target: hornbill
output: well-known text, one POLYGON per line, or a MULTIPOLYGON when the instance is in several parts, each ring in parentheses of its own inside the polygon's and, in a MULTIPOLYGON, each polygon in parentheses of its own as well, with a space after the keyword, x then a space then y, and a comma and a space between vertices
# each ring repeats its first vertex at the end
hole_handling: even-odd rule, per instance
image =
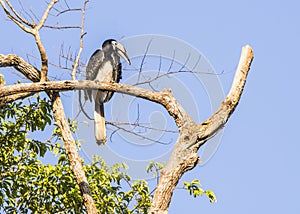
MULTIPOLYGON (((120 57, 124 58, 127 63, 130 64, 130 60, 126 53, 126 49, 120 43, 113 39, 107 39, 102 45, 102 50, 100 49, 96 50, 90 58, 87 65, 86 70, 86 80, 94 80, 108 82, 119 82, 122 77, 122 65, 120 61, 120 57)), ((108 102, 111 98, 114 92, 110 91, 96 90, 87 89, 85 99, 92 101, 92 96, 95 102, 94 117, 94 129, 96 141, 97 145, 104 145, 106 142, 106 131, 104 113, 104 103, 108 102)))

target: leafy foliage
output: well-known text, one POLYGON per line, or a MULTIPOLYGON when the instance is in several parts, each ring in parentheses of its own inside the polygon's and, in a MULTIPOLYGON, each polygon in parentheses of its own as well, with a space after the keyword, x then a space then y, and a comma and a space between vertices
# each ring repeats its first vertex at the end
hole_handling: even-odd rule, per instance
POLYGON ((159 175, 160 170, 162 169, 164 165, 163 163, 156 162, 155 163, 152 159, 146 167, 146 172, 148 173, 152 172, 154 176, 154 177, 158 177, 159 175))
POLYGON ((209 198, 210 202, 217 202, 217 200, 215 195, 213 191, 209 190, 204 190, 200 187, 202 186, 199 180, 194 180, 190 182, 183 182, 185 189, 189 191, 189 194, 194 196, 195 197, 203 195, 203 193, 209 198))
MULTIPOLYGON (((38 96, 35 102, 26 105, 22 102, 8 104, 0 109, 0 158, 1 172, 0 177, 1 181, 0 186, 0 212, 13 213, 85 213, 86 211, 83 205, 79 188, 74 179, 64 148, 57 142, 51 143, 50 141, 42 142, 35 140, 29 138, 29 133, 33 133, 39 131, 43 131, 47 125, 52 123, 51 109, 51 105, 49 101, 42 99, 38 96), (53 165, 45 165, 37 158, 44 156, 47 151, 50 151, 57 155, 57 164, 53 165)), ((131 182, 129 176, 124 172, 127 167, 125 164, 118 164, 111 167, 107 166, 103 160, 95 157, 94 161, 90 164, 86 164, 84 167, 92 192, 95 201, 100 213, 146 213, 151 204, 151 197, 149 193, 149 189, 145 181, 137 181, 131 182), (128 185, 128 191, 123 191, 125 185, 128 185)), ((60 130, 55 128, 53 135, 60 139, 60 130)), ((76 122, 69 120, 74 132, 76 129, 76 122)))
POLYGON ((130 177, 125 173, 121 171, 126 169, 128 167, 124 164, 117 164, 112 167, 108 167, 102 159, 98 157, 94 157, 94 160, 91 165, 85 165, 85 169, 92 192, 94 198, 99 209, 100 213, 146 213, 151 204, 151 196, 149 193, 149 189, 146 182, 142 180, 134 181, 131 185, 130 181, 130 177), (129 210, 130 203, 135 200, 136 204, 129 210), (125 192, 121 191, 124 189, 125 185, 128 185, 129 190, 125 192))

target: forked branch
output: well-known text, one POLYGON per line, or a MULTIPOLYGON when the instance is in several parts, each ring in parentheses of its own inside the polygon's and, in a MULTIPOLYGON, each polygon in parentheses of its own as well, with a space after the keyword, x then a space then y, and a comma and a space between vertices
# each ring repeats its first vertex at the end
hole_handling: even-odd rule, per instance
POLYGON ((187 117, 186 122, 182 127, 180 134, 167 164, 161 172, 160 178, 153 200, 152 206, 150 209, 150 214, 156 214, 160 213, 164 214, 168 213, 168 209, 173 192, 180 179, 185 172, 194 168, 200 160, 197 154, 198 149, 206 142, 221 130, 238 104, 245 85, 247 76, 253 59, 253 52, 251 46, 245 46, 242 50, 240 61, 236 72, 230 92, 221 104, 216 112, 209 118, 200 124, 197 125, 187 117))

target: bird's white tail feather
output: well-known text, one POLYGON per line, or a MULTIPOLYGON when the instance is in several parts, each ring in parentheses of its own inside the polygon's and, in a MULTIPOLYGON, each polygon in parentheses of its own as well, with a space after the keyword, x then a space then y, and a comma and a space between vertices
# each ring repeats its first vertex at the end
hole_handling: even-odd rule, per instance
POLYGON ((106 130, 104 112, 104 107, 103 103, 99 103, 95 102, 94 119, 94 134, 95 132, 96 143, 99 145, 105 145, 106 143, 106 130))

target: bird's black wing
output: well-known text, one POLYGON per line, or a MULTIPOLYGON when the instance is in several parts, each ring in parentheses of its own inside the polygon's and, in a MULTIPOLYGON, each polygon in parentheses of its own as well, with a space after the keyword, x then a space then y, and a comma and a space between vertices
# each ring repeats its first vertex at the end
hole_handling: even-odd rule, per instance
MULTIPOLYGON (((97 76, 98 72, 102 65, 104 61, 105 55, 104 57, 104 53, 102 50, 98 49, 93 53, 88 62, 86 69, 86 80, 95 80, 96 76, 97 76)), ((91 102, 92 100, 92 91, 91 89, 87 89, 87 93, 90 100, 91 102)))
POLYGON ((117 75, 116 82, 119 83, 122 78, 122 64, 123 63, 119 62, 117 70, 117 75))

